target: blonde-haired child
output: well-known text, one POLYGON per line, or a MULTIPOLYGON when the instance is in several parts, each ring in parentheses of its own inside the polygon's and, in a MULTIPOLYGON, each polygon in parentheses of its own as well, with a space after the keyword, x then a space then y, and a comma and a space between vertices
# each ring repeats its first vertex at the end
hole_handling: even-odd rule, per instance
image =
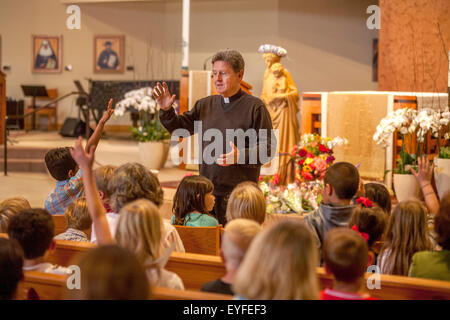
POLYGON ((238 269, 253 239, 261 231, 261 226, 254 221, 247 219, 238 219, 233 220, 226 225, 222 239, 220 254, 221 259, 225 265, 227 271, 225 275, 217 280, 206 283, 202 286, 202 291, 219 293, 232 295, 234 294, 231 288, 238 269))
POLYGON ((117 166, 111 165, 107 165, 96 168, 93 172, 95 181, 97 186, 100 198, 104 206, 108 213, 113 212, 110 203, 111 192, 108 188, 108 184, 114 172, 117 168, 117 166))
POLYGON ((427 220, 427 210, 421 202, 415 199, 400 202, 395 208, 389 220, 384 238, 384 242, 377 263, 380 268, 382 273, 389 274, 407 276, 413 255, 417 252, 422 251, 433 250, 433 245, 428 231, 427 220))
MULTIPOLYGON (((106 211, 101 202, 96 185, 93 178, 92 167, 94 156, 93 152, 88 154, 82 149, 81 138, 76 141, 74 149, 71 152, 73 157, 83 170, 83 180, 89 211, 95 226, 95 231, 99 245, 110 244, 116 242, 121 246, 126 247, 134 253, 147 270, 147 276, 150 284, 165 287, 179 289, 184 289, 181 279, 176 275, 163 269, 165 263, 169 256, 174 244, 161 255, 163 238, 162 223, 158 209, 152 201, 145 199, 141 199, 134 201, 127 201, 125 196, 116 193, 116 198, 113 197, 113 207, 117 208, 117 203, 124 203, 119 212, 119 218, 117 224, 115 241, 111 233, 109 223, 106 215, 106 211)), ((157 180, 153 182, 160 184, 157 180)), ((135 186, 135 189, 140 186, 135 186)))
POLYGON ((229 198, 227 206, 226 217, 228 222, 234 219, 239 218, 250 219, 255 221, 260 224, 263 224, 265 220, 266 210, 266 203, 264 195, 256 183, 250 182, 242 182, 234 188, 229 198))
POLYGON ((239 268, 234 282, 233 289, 238 298, 254 300, 307 300, 318 299, 319 288, 316 270, 316 266, 319 262, 317 248, 313 237, 310 231, 303 223, 297 221, 285 220, 265 229, 254 239, 239 268))
POLYGON ((23 210, 31 209, 30 203, 24 197, 18 196, 17 197, 13 197, 5 199, 0 203, 0 233, 6 233, 8 228, 9 221, 13 215, 23 210))
POLYGON ((67 229, 65 232, 58 235, 53 239, 58 240, 66 240, 84 242, 89 242, 88 234, 90 234, 90 230, 92 225, 92 220, 89 214, 86 199, 84 198, 79 198, 69 206, 65 212, 65 216, 67 224, 67 229))

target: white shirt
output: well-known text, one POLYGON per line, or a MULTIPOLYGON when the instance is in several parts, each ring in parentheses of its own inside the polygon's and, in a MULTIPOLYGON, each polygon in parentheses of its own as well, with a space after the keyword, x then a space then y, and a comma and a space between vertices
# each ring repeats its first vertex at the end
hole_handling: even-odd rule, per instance
MULTIPOLYGON (((186 252, 182 241, 177 231, 173 225, 171 225, 169 220, 163 218, 162 243, 163 247, 168 248, 173 242, 175 245, 174 251, 179 252, 186 252)), ((108 224, 109 224, 112 237, 114 238, 116 233, 117 225, 120 215, 116 213, 106 213, 108 224)), ((93 243, 97 243, 96 235, 95 231, 95 227, 96 226, 92 225, 91 242, 93 243)))

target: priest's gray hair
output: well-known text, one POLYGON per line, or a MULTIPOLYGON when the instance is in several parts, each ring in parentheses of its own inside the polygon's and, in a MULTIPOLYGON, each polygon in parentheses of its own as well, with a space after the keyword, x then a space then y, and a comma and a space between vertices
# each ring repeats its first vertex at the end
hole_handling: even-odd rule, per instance
POLYGON ((242 56, 238 51, 230 49, 226 49, 218 52, 213 56, 212 60, 212 64, 213 64, 217 61, 223 61, 229 63, 233 70, 237 73, 242 70, 244 70, 245 64, 244 60, 242 56))

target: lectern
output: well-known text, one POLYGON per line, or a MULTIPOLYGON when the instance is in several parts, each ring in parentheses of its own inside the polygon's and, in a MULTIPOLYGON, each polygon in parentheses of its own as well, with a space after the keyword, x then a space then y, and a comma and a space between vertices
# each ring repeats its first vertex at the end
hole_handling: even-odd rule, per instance
POLYGON ((39 86, 21 85, 24 95, 28 97, 32 97, 32 102, 31 106, 33 114, 32 117, 32 130, 36 130, 36 115, 35 111, 36 107, 36 97, 49 97, 46 89, 45 86, 39 86))

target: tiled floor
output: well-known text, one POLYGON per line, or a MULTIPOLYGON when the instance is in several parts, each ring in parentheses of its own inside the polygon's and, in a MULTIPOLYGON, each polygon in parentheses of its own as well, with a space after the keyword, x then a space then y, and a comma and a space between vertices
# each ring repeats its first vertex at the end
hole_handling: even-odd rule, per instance
MULTIPOLYGON (((5 177, 1 171, 0 176, 0 200, 13 196, 21 195, 29 200, 30 204, 34 207, 42 207, 45 199, 55 186, 55 181, 49 174, 10 172, 5 177)), ((96 152, 96 165, 103 165, 107 164, 120 165, 129 162, 134 162, 139 161, 138 145, 136 141, 113 135, 108 133, 100 142, 96 152)), ((60 136, 55 132, 36 132, 25 134, 18 132, 13 132, 11 136, 15 141, 14 145, 18 146, 37 147, 47 147, 49 148, 67 146, 73 146, 75 138, 64 138, 60 136)), ((188 172, 177 168, 168 160, 164 168, 158 173, 158 177, 161 182, 170 181, 179 181, 188 172)), ((164 197, 166 202, 164 206, 166 212, 171 206, 171 202, 176 189, 168 189, 164 188, 164 197)))

